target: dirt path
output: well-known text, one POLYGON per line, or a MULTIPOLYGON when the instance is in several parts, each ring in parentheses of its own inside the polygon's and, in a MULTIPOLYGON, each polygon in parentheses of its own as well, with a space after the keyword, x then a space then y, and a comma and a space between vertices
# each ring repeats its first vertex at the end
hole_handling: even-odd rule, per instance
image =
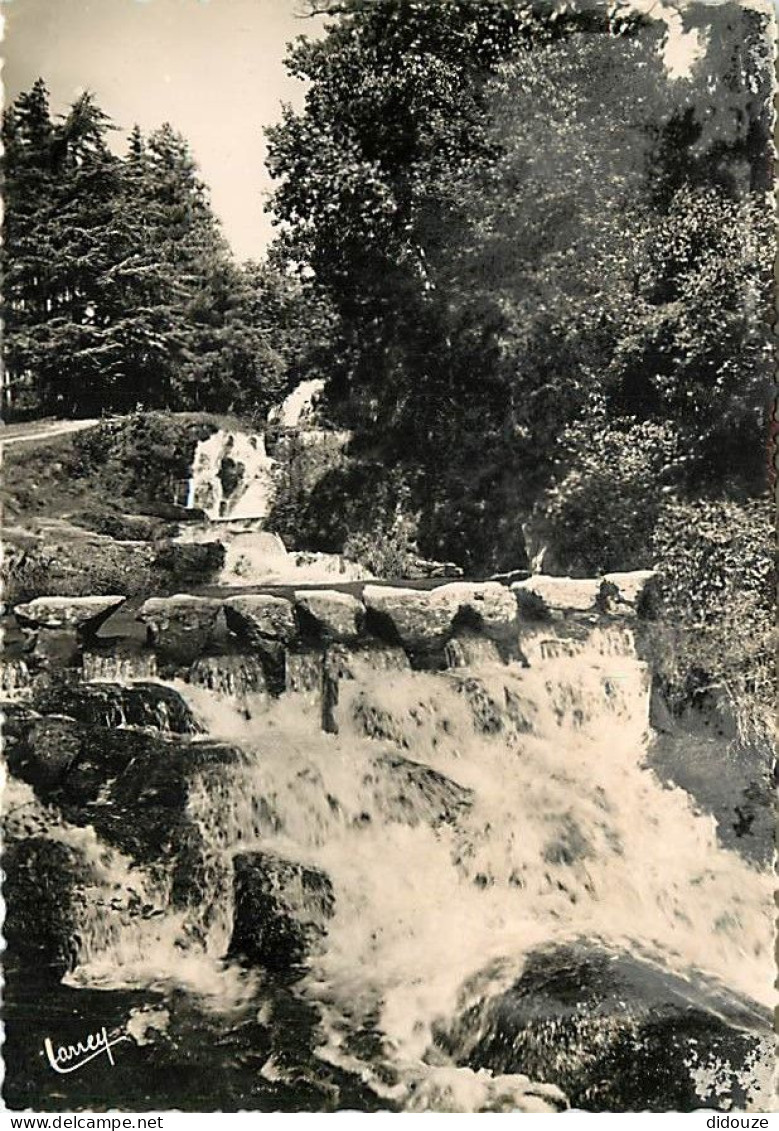
POLYGON ((61 435, 81 431, 99 425, 102 421, 96 418, 82 420, 60 421, 55 420, 50 422, 32 421, 23 425, 10 425, 0 431, 0 448, 23 442, 38 440, 46 440, 61 435))

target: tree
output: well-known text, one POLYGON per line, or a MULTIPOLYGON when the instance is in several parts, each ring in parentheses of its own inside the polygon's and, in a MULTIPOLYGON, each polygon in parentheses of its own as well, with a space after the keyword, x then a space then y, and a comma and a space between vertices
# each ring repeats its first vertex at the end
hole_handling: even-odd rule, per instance
MULTIPOLYGON (((303 113, 288 113, 270 138, 270 168, 280 182, 276 195, 283 252, 312 275, 337 312, 328 393, 335 413, 356 432, 350 455, 357 464, 401 467, 420 523, 420 547, 431 556, 452 557, 473 570, 521 563, 523 518, 576 467, 571 428, 587 433, 592 404, 602 404, 616 445, 629 420, 677 433, 684 453, 674 468, 681 488, 691 490, 709 473, 726 437, 746 490, 756 487, 755 439, 765 385, 766 201, 757 190, 766 112, 758 113, 750 88, 767 84, 757 25, 749 24, 750 59, 762 69, 756 78, 733 72, 724 99, 711 98, 712 71, 725 48, 711 39, 689 78, 672 80, 663 61, 664 22, 611 11, 569 12, 562 18, 518 4, 418 4, 410 0, 383 0, 376 4, 343 2, 324 40, 295 47, 290 69, 311 82, 303 113), (735 92, 738 112, 732 117, 726 98, 735 92), (680 241, 689 251, 683 264, 674 250, 680 241)), ((725 29, 737 42, 741 26, 725 29)))

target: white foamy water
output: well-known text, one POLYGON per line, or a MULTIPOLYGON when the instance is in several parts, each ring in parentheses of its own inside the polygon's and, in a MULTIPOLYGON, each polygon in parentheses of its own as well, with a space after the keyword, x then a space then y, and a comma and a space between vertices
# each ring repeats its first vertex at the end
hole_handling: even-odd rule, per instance
POLYGON ((275 462, 267 455, 264 436, 260 433, 227 432, 221 429, 197 444, 187 498, 187 507, 201 509, 213 520, 225 518, 261 518, 269 514, 274 494, 273 468, 275 462))
POLYGON ((189 809, 208 847, 203 906, 187 917, 169 915, 143 939, 132 938, 132 958, 112 939, 81 968, 83 978, 98 969, 105 985, 167 974, 208 984, 229 944, 232 916, 230 857, 256 846, 325 872, 333 883, 334 913, 299 990, 323 1009, 326 1042, 319 1055, 361 1073, 379 1090, 408 1109, 474 1110, 500 1104, 554 1105, 555 1096, 537 1093, 524 1077, 497 1077, 425 1064, 435 1024, 449 1020, 470 1003, 465 986, 477 985, 480 998, 513 985, 529 953, 542 944, 584 938, 646 957, 671 972, 713 978, 759 1002, 772 1003, 772 884, 770 878, 718 844, 714 819, 697 814, 686 792, 664 786, 643 764, 648 736, 648 672, 635 653, 629 629, 593 630, 585 640, 564 641, 542 631, 522 643, 530 668, 479 658, 475 665, 437 674, 372 668, 368 659, 338 686, 337 736, 322 734, 318 702, 291 694, 270 705, 264 693, 243 688, 177 685, 212 736, 239 744, 247 754, 244 765, 209 768, 192 776, 189 809), (380 1063, 393 1065, 398 1083, 380 1086, 374 1064, 363 1064, 347 1046, 348 1037, 366 1026, 380 1035, 380 1063))
POLYGON ((324 389, 325 383, 323 379, 310 379, 301 382, 292 390, 280 405, 272 409, 268 416, 269 423, 278 423, 283 427, 290 428, 297 427, 307 422, 307 418, 311 417, 316 400, 320 397, 324 389))
POLYGON ((0 701, 13 702, 22 701, 30 697, 31 691, 31 678, 27 663, 21 659, 0 662, 0 701))

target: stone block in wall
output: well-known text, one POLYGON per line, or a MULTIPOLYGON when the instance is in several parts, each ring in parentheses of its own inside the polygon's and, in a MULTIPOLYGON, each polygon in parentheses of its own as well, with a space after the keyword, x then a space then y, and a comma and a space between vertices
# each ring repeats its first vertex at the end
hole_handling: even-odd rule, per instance
POLYGON ((656 576, 655 570, 636 570, 634 571, 615 572, 604 575, 603 580, 606 584, 614 587, 616 591, 612 599, 613 611, 631 614, 635 613, 646 590, 656 576))
POLYGON ((245 594, 229 598, 224 602, 225 614, 228 626, 238 639, 255 648, 264 649, 271 643, 289 644, 296 639, 298 632, 293 604, 285 598, 267 594, 245 594))
POLYGON ((364 604, 351 594, 338 591, 337 590, 299 590, 295 592, 295 604, 302 635, 325 642, 347 642, 355 640, 364 634, 366 613, 364 604))
POLYGON ((457 623, 464 624, 492 639, 501 640, 510 639, 517 631, 517 601, 510 589, 496 581, 478 583, 462 582, 452 582, 437 588, 432 594, 434 603, 439 603, 444 607, 456 608, 453 620, 457 623))
POLYGON ((136 618, 147 626, 149 641, 161 662, 167 665, 187 669, 202 655, 215 647, 220 636, 226 635, 221 600, 184 594, 177 594, 169 597, 150 598, 139 608, 136 618))
POLYGON ((93 635, 99 628, 127 599, 121 595, 73 597, 42 596, 24 604, 17 605, 13 610, 20 627, 40 630, 59 631, 73 631, 85 636, 93 635))
POLYGON ((443 646, 451 633, 453 620, 459 606, 455 594, 449 593, 439 596, 440 590, 448 590, 450 586, 443 586, 434 590, 425 590, 388 586, 366 585, 362 595, 369 615, 369 628, 378 634, 392 639, 410 651, 431 651, 443 646))

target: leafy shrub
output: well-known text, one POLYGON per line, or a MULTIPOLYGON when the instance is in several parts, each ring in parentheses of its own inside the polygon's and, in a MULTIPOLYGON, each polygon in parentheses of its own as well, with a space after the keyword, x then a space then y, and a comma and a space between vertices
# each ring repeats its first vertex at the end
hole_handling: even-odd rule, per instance
POLYGON ((339 552, 346 534, 338 525, 338 488, 333 499, 327 487, 334 478, 337 483, 346 459, 343 451, 345 440, 344 433, 303 433, 289 432, 273 443, 272 454, 281 467, 272 511, 266 523, 267 528, 279 534, 290 548, 339 552))
POLYGON ((537 507, 529 525, 540 535, 539 540, 548 539, 557 571, 585 577, 615 570, 646 569, 652 565, 652 536, 663 499, 663 486, 669 482, 680 463, 675 433, 668 423, 640 422, 629 419, 614 423, 597 414, 590 420, 563 434, 564 468, 537 507))
POLYGON ((174 498, 181 483, 188 479, 197 443, 216 431, 219 426, 217 419, 201 415, 188 418, 162 412, 138 412, 122 419, 103 422, 98 427, 78 433, 73 441, 78 457, 77 476, 97 479, 109 497, 168 502, 174 498))
POLYGON ((413 518, 399 513, 390 527, 386 528, 378 527, 371 533, 361 533, 350 535, 344 544, 343 553, 347 558, 364 566, 376 577, 389 578, 399 578, 412 576, 417 559, 415 534, 416 528, 413 518))
POLYGON ((765 741, 773 734, 776 680, 774 600, 775 596, 775 556, 770 499, 764 498, 744 502, 703 500, 670 503, 661 512, 653 540, 658 572, 658 615, 663 627, 655 635, 655 669, 679 701, 711 692, 730 706, 742 741, 765 741))

